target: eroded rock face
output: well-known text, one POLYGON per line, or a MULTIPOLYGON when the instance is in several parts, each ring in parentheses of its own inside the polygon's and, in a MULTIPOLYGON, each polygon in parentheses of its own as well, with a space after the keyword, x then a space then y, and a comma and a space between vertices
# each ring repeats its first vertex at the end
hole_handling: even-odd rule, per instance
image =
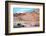
POLYGON ((16 14, 14 17, 14 22, 17 22, 22 23, 20 24, 27 26, 25 27, 30 27, 35 25, 39 25, 39 13, 31 12, 33 13, 24 13, 16 14))

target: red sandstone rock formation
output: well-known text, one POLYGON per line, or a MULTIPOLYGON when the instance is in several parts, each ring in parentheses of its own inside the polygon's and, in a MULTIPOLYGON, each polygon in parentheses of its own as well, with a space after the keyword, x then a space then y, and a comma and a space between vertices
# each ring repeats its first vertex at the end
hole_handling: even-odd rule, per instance
MULTIPOLYGON (((14 20, 16 21, 22 21, 27 24, 30 25, 36 25, 36 23, 39 23, 39 13, 31 12, 33 13, 24 13, 14 14, 14 20)), ((23 22, 21 22, 21 23, 22 23, 23 22)))

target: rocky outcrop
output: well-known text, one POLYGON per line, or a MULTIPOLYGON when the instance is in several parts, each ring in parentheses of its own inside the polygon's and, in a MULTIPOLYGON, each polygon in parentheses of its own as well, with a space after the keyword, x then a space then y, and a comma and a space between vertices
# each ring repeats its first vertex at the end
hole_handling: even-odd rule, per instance
POLYGON ((39 25, 39 13, 35 12, 30 12, 32 13, 22 13, 16 14, 18 13, 14 14, 13 20, 14 18, 14 23, 18 22, 21 23, 21 24, 27 26, 25 27, 29 26, 27 27, 31 26, 30 27, 32 26, 39 25))

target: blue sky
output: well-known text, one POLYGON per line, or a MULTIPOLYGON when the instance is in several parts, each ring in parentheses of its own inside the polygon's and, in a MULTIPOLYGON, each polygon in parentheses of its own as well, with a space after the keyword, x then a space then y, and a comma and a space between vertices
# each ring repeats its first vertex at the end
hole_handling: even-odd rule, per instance
POLYGON ((35 9, 33 8, 13 8, 13 13, 22 13, 27 12, 31 12, 35 9))

